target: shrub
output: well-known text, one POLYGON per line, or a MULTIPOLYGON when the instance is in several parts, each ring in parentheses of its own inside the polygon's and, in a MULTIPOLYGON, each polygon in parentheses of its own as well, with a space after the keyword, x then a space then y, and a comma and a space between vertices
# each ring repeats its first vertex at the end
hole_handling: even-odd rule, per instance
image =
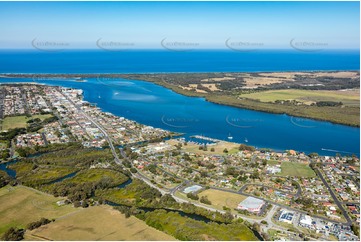
POLYGON ((47 224, 51 222, 51 220, 44 218, 39 219, 41 220, 34 222, 30 223, 25 227, 30 230, 31 230, 41 227, 43 225, 47 224))
POLYGON ((24 235, 25 231, 24 229, 20 229, 12 227, 8 229, 1 238, 1 240, 8 241, 19 241, 23 239, 24 239, 24 235))
POLYGON ((196 194, 191 192, 187 194, 187 197, 193 200, 198 200, 199 198, 200 197, 196 194))
POLYGON ((211 205, 212 204, 210 200, 209 200, 207 196, 203 196, 200 198, 200 202, 206 204, 211 205))

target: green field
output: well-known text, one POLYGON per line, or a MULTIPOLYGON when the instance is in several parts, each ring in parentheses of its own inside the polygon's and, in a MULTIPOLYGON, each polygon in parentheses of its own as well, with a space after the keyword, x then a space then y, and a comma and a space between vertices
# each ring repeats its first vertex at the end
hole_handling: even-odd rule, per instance
POLYGON ((281 174, 280 172, 279 175, 284 176, 305 177, 315 177, 316 175, 314 172, 308 165, 300 163, 294 162, 282 162, 281 169, 281 174))
POLYGON ((164 241, 175 240, 173 237, 146 225, 144 222, 134 217, 126 218, 124 215, 108 206, 99 206, 95 207, 91 207, 58 219, 54 222, 32 231, 27 231, 25 238, 27 240, 36 240, 43 239, 61 241, 73 240, 84 241, 112 240, 119 241, 164 241))
MULTIPOLYGON (((133 78, 153 82, 186 96, 203 97, 208 101, 219 104, 271 113, 286 114, 298 117, 310 118, 318 120, 329 121, 335 123, 360 127, 359 90, 337 91, 301 90, 298 94, 296 89, 291 96, 284 96, 280 95, 295 89, 282 90, 282 94, 274 94, 268 101, 275 101, 283 98, 290 99, 300 98, 300 101, 307 103, 324 100, 331 101, 341 101, 346 105, 341 108, 337 106, 335 107, 325 106, 321 107, 308 105, 280 104, 272 102, 258 101, 258 99, 262 99, 263 94, 268 92, 258 92, 254 94, 242 94, 240 97, 239 92, 203 93, 199 93, 195 91, 182 89, 178 86, 189 82, 189 78, 196 78, 195 73, 183 79, 184 75, 172 77, 172 81, 164 81, 162 77, 142 75, 124 76, 122 77, 129 79, 133 78), (251 96, 253 95, 260 95, 258 96, 251 96)), ((331 87, 337 88, 340 84, 335 84, 331 87)), ((201 78, 209 78, 209 73, 205 73, 208 77, 201 78)), ((267 91, 271 93, 272 91, 267 91)))
MULTIPOLYGON (((185 145, 181 148, 186 152, 201 154, 209 154, 224 155, 224 149, 228 149, 228 154, 234 154, 239 152, 239 144, 225 141, 222 141, 215 144, 216 145, 211 145, 207 146, 207 151, 199 150, 199 145, 192 143, 188 143, 185 147, 185 145), (211 151, 211 148, 214 148, 214 151, 211 151)), ((178 140, 168 140, 167 143, 171 144, 169 145, 174 145, 178 144, 178 140)), ((228 135, 227 133, 226 136, 228 135)))
POLYGON ((359 106, 360 96, 359 98, 360 93, 359 90, 345 91, 335 91, 313 90, 286 89, 284 90, 273 90, 258 92, 247 94, 243 94, 239 97, 254 99, 258 100, 262 102, 274 102, 277 100, 296 100, 307 104, 311 102, 326 101, 330 101, 341 102, 345 105, 350 106, 359 106))
POLYGON ((52 117, 52 115, 50 114, 46 114, 44 115, 34 115, 30 117, 22 116, 7 117, 3 119, 1 127, 2 130, 7 130, 17 128, 23 128, 27 127, 27 121, 29 120, 38 118, 42 120, 43 121, 44 119, 52 117))
POLYGON ((24 228, 28 223, 36 221, 43 217, 50 219, 55 219, 79 210, 70 205, 58 206, 56 202, 64 199, 55 197, 32 189, 27 187, 21 186, 11 187, 13 186, 6 186, 0 189, 0 236, 9 228, 13 226, 21 228, 24 228))
POLYGON ((356 126, 360 126, 360 110, 359 106, 351 106, 337 107, 325 106, 321 107, 308 105, 280 104, 271 102, 261 102, 257 100, 253 99, 241 99, 234 95, 207 95, 206 100, 216 103, 221 104, 265 112, 282 114, 285 113, 293 116, 300 117, 309 118, 347 125, 356 126))
POLYGON ((276 160, 269 160, 268 159, 267 164, 273 166, 273 165, 277 165, 280 163, 276 160))
POLYGON ((208 189, 198 194, 200 198, 202 196, 207 196, 210 201, 213 202, 211 206, 222 210, 224 205, 225 206, 235 211, 234 209, 237 208, 238 204, 243 201, 247 197, 242 195, 228 192, 221 191, 213 189, 208 189))

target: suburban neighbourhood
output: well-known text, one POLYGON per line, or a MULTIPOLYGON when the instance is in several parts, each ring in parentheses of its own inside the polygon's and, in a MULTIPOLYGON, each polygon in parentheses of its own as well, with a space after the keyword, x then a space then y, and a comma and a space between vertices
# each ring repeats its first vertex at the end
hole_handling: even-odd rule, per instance
MULTIPOLYGON (((1 140, 0 147, 3 163, 22 157, 24 153, 54 144, 80 143, 84 147, 98 149, 110 147, 116 163, 121 167, 126 163, 134 179, 140 179, 163 194, 170 194, 177 202, 187 203, 223 214, 228 213, 235 219, 242 219, 251 223, 259 224, 261 232, 267 234, 270 240, 284 241, 289 240, 348 240, 359 241, 358 233, 360 224, 360 162, 357 156, 321 156, 316 153, 306 154, 291 150, 280 152, 267 149, 257 149, 251 146, 213 139, 199 135, 189 139, 184 138, 179 134, 140 124, 134 121, 105 112, 94 105, 83 100, 83 90, 62 87, 31 84, 9 84, 0 86, 0 99, 1 133, 17 130, 11 140, 1 140)), ((92 165, 96 168, 103 165, 92 165)))

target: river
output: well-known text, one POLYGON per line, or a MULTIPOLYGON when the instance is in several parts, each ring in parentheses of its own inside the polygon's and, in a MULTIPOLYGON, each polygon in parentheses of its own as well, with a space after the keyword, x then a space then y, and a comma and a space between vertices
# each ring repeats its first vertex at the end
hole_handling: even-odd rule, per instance
POLYGON ((228 140, 229 135, 233 137, 232 142, 245 143, 261 148, 270 148, 276 150, 283 150, 292 149, 307 153, 316 152, 322 155, 334 155, 338 153, 345 155, 355 154, 359 157, 360 137, 360 132, 359 128, 302 118, 293 117, 288 115, 274 114, 231 107, 212 103, 202 98, 183 96, 161 86, 148 82, 138 80, 112 79, 103 79, 91 78, 82 83, 72 79, 54 79, 0 78, 0 83, 19 82, 34 82, 53 85, 68 87, 84 89, 84 99, 98 106, 104 111, 136 121, 140 123, 177 132, 184 133, 186 138, 193 135, 202 135, 217 139, 228 140))

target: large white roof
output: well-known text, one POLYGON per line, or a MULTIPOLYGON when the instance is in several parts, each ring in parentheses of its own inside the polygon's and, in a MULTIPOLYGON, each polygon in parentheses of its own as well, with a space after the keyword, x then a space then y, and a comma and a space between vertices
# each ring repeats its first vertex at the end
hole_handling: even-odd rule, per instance
POLYGON ((262 200, 252 197, 248 197, 240 203, 239 206, 241 206, 245 208, 254 209, 256 209, 263 205, 265 202, 262 200))

